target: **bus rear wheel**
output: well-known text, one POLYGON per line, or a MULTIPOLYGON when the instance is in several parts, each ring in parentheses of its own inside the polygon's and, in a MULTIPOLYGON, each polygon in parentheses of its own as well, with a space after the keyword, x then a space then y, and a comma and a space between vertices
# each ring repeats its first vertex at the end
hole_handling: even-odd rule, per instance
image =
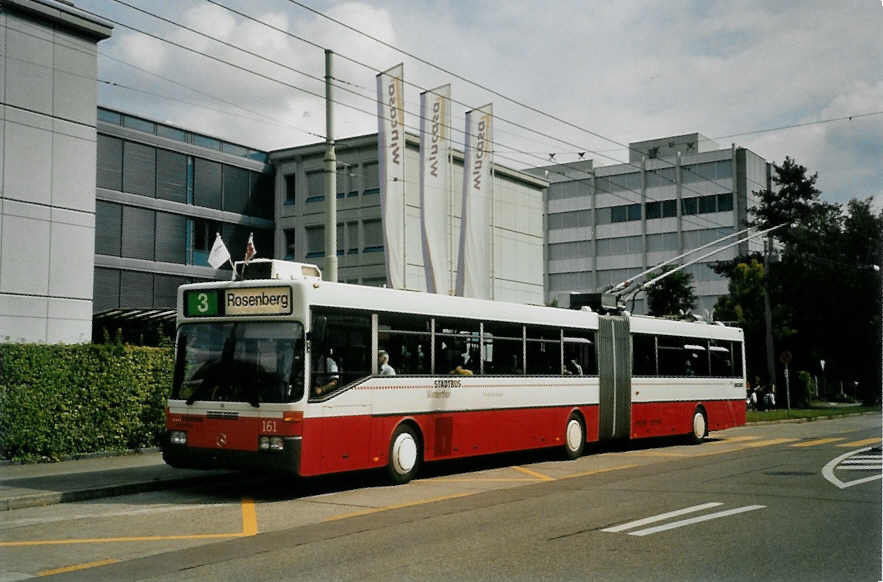
POLYGON ((565 437, 564 454, 565 458, 571 460, 582 456, 585 447, 586 435, 586 430, 582 419, 577 413, 572 413, 568 419, 565 429, 565 437))
POLYGON ((387 466, 387 473, 390 480, 393 484, 405 484, 415 477, 419 469, 421 453, 420 441, 413 428, 406 424, 401 424, 395 431, 391 439, 389 451, 389 460, 387 466))
POLYGON ((702 442, 707 435, 707 420, 704 411, 697 408, 693 414, 691 426, 691 431, 689 435, 689 439, 692 444, 698 444, 702 442))

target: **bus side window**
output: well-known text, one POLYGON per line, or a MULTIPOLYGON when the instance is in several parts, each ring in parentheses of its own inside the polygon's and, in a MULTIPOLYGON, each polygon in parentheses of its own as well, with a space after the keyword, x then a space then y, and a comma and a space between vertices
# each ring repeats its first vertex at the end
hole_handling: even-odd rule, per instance
POLYGON ((711 365, 711 376, 716 377, 733 377, 733 366, 731 346, 731 342, 716 340, 710 340, 709 344, 709 357, 711 365))
POLYGON ((597 375, 597 363, 594 331, 579 329, 564 329, 564 375, 597 375))
POLYGON ((655 336, 646 334, 633 334, 632 339, 633 365, 633 376, 654 376, 658 375, 656 367, 656 359, 655 336))
POLYGON ((480 325, 478 321, 443 318, 437 318, 435 326, 435 345, 436 349, 434 374, 447 374, 474 375, 480 373, 480 348, 479 341, 480 325))
POLYGON ((677 377, 686 375, 685 364, 687 355, 683 347, 684 343, 683 339, 675 336, 664 336, 660 335, 658 338, 658 351, 659 375, 670 377, 677 377))
POLYGON ((484 370, 486 374, 505 375, 524 375, 523 354, 523 326, 519 324, 496 322, 484 322, 484 370))
POLYGON ((381 313, 378 317, 378 348, 387 352, 389 356, 389 364, 398 375, 407 374, 429 374, 431 365, 430 357, 431 335, 431 321, 429 317, 418 315, 381 313))
MULTIPOLYGON (((311 383, 314 390, 317 386, 325 386, 337 375, 336 385, 331 386, 328 391, 336 390, 371 374, 371 316, 369 312, 356 310, 313 308, 313 318, 326 316, 327 324, 324 344, 314 341, 311 347, 311 356, 313 375, 311 383), (329 364, 327 358, 334 362, 329 364)), ((315 392, 311 389, 311 395, 315 396, 315 392)))
POLYGON ((526 331, 527 337, 527 358, 526 365, 528 375, 562 375, 561 362, 562 357, 561 346, 561 332, 559 328, 533 326, 528 326, 526 331))

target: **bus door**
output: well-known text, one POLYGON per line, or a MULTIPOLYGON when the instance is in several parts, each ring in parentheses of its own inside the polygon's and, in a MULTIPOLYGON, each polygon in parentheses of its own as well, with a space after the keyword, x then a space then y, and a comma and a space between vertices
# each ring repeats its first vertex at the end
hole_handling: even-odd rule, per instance
POLYGON ((599 319, 598 348, 599 379, 599 440, 629 439, 631 424, 631 354, 630 327, 627 317, 600 315, 599 319))

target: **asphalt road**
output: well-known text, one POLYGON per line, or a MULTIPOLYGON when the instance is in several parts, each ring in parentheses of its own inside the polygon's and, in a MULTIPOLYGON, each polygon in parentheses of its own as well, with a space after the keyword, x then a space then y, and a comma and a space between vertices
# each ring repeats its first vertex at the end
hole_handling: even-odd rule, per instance
POLYGON ((576 461, 556 461, 546 452, 429 466, 423 477, 405 486, 388 487, 374 474, 345 475, 297 482, 247 477, 222 483, 207 482, 193 488, 6 512, 0 519, 0 582, 44 574, 65 580, 588 580, 881 580, 881 419, 874 415, 808 423, 748 426, 712 434, 709 441, 694 447, 670 441, 634 443, 621 449, 596 451, 576 461))

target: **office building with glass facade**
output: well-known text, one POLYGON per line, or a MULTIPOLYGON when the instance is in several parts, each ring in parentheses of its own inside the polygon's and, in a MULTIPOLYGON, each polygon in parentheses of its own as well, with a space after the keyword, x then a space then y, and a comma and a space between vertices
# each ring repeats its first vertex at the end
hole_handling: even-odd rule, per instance
POLYGON ((243 254, 249 234, 253 233, 255 245, 263 256, 272 256, 274 232, 273 168, 267 164, 267 153, 120 112, 98 108, 97 183, 95 208, 94 309, 95 314, 110 313, 118 309, 174 309, 177 286, 188 282, 230 278, 230 270, 215 271, 208 265, 207 258, 217 233, 221 234, 235 260, 243 254))
MULTIPOLYGON (((747 149, 738 147, 722 148, 700 134, 694 133, 631 143, 628 163, 595 167, 591 160, 538 167, 527 171, 550 180, 545 212, 546 253, 544 258, 547 300, 551 301, 561 293, 598 291, 633 277, 648 268, 744 228, 748 211, 755 203, 755 193, 770 186, 771 166, 761 157, 747 149)), ((717 261, 729 259, 749 250, 746 242, 686 268, 692 274, 698 299, 696 313, 710 311, 719 296, 728 294, 727 280, 717 275, 708 265, 717 261)), ((635 305, 635 312, 645 313, 644 297, 640 296, 635 305)), ((759 244, 752 241, 752 251, 759 244)))

